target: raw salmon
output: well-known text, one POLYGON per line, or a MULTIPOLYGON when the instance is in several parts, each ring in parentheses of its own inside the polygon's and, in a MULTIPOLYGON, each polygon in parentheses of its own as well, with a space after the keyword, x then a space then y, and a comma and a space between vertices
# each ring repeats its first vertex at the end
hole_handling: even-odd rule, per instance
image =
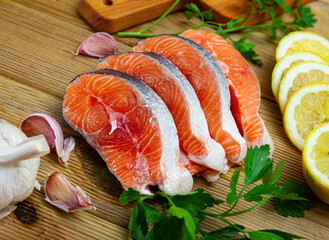
POLYGON ((200 45, 210 52, 213 57, 215 58, 222 69, 225 75, 229 85, 231 96, 231 110, 238 127, 248 146, 257 146, 265 144, 270 144, 271 152, 275 151, 272 140, 263 122, 258 113, 260 102, 260 87, 257 77, 241 54, 230 44, 223 38, 220 35, 198 30, 188 30, 179 35, 193 41, 200 45))
MULTIPOLYGON (((165 103, 172 115, 175 122, 179 138, 181 148, 185 150, 188 155, 187 158, 195 162, 210 168, 224 173, 228 169, 224 150, 221 145, 211 138, 209 132, 207 122, 197 97, 190 83, 178 69, 175 65, 162 56, 151 52, 139 53, 135 53, 126 53, 108 56, 100 61, 95 69, 112 69, 122 71, 133 75, 141 80, 151 87, 165 103)), ((195 164, 190 164, 188 169, 193 174, 202 169, 195 164)))
POLYGON ((173 63, 185 76, 189 81, 194 89, 199 100, 207 120, 210 134, 214 139, 222 145, 225 150, 227 159, 233 163, 237 163, 244 159, 247 149, 245 141, 241 136, 235 122, 230 110, 230 95, 227 81, 216 61, 204 48, 190 40, 178 36, 166 35, 161 35, 154 37, 148 38, 139 42, 132 50, 136 52, 154 52, 165 57, 173 63))
POLYGON ((118 179, 125 189, 132 187, 144 194, 151 194, 150 186, 158 185, 161 190, 171 195, 189 192, 193 184, 192 176, 179 162, 179 144, 175 124, 169 111, 161 99, 144 82, 129 74, 113 70, 103 70, 77 76, 67 87, 63 102, 63 114, 67 122, 76 130, 81 132, 91 146, 96 149, 105 161, 109 169, 118 179))

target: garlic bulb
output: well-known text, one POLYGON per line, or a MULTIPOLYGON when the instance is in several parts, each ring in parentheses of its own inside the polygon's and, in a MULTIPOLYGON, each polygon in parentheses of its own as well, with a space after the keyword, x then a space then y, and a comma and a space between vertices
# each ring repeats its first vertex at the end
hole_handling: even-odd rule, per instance
POLYGON ((40 135, 29 139, 23 132, 16 127, 7 123, 5 120, 0 119, 0 219, 6 216, 15 209, 14 204, 24 200, 29 197, 33 190, 37 173, 39 168, 40 159, 39 157, 49 153, 50 151, 48 144, 44 136, 40 135))

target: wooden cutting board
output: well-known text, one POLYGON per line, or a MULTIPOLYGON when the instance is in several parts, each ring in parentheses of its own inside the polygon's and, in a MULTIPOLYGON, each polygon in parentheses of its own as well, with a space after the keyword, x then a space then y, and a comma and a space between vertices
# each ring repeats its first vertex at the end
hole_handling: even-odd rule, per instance
MULTIPOLYGON (((128 224, 132 206, 121 206, 117 200, 123 189, 118 182, 108 171, 103 161, 78 133, 73 131, 65 122, 61 112, 62 100, 67 84, 78 74, 93 71, 98 59, 85 56, 76 56, 72 54, 83 40, 93 32, 92 28, 86 24, 76 12, 77 0, 0 0, 0 117, 17 126, 29 114, 39 112, 47 113, 57 119, 64 131, 65 137, 74 136, 77 144, 67 167, 60 166, 54 153, 42 158, 37 179, 42 185, 46 177, 51 171, 56 170, 63 174, 72 184, 80 186, 91 198, 97 209, 96 211, 83 211, 68 214, 57 209, 44 200, 45 196, 42 187, 41 191, 35 190, 27 200, 35 208, 35 213, 29 205, 21 205, 17 214, 13 213, 0 222, 0 240, 81 240, 128 239, 128 224)), ((259 78, 262 94, 260 113, 274 141, 276 149, 273 156, 275 162, 285 158, 285 164, 282 181, 293 178, 299 183, 306 185, 301 170, 301 153, 290 142, 284 132, 280 111, 271 91, 271 73, 275 63, 274 56, 275 46, 267 41, 268 35, 253 31, 250 35, 250 41, 255 43, 257 52, 264 63, 263 67, 252 66, 259 78)), ((230 218, 232 222, 245 225, 249 230, 257 230, 267 228, 278 229, 304 236, 312 240, 329 239, 329 206, 320 202, 312 211, 307 211, 304 218, 285 218, 278 216, 271 201, 260 208, 250 213, 230 218)), ((188 22, 180 11, 167 17, 151 31, 156 33, 180 31, 200 23, 198 18, 188 22)), ((319 21, 313 30, 329 38, 327 27, 329 20, 329 0, 319 0, 309 4, 319 21)), ((229 190, 229 182, 232 174, 232 169, 216 183, 208 183, 199 178, 195 178, 195 188, 202 187, 218 198, 224 199, 229 190)), ((139 39, 133 38, 116 38, 119 42, 119 53, 128 52, 139 39)), ((223 226, 222 222, 206 219, 202 226, 207 231, 223 226)), ((238 211, 249 207, 253 204, 240 201, 238 211)), ((213 211, 223 211, 225 206, 218 206, 213 211)), ((136 26, 137 31, 145 26, 136 26)))
MULTIPOLYGON (((126 29, 153 19, 159 17, 171 7, 176 0, 92 0, 81 0, 78 5, 78 12, 92 27, 98 31, 103 31, 113 33, 126 29)), ((172 10, 175 11, 185 9, 185 4, 191 2, 197 3, 201 10, 207 10, 212 9, 213 19, 218 22, 226 22, 236 18, 239 16, 246 16, 249 12, 253 2, 249 0, 193 0, 181 0, 177 6, 172 10)), ((258 14, 253 16, 249 19, 248 24, 252 24, 261 23, 270 17, 265 14, 258 14)), ((293 7, 296 7, 297 0, 286 0, 286 4, 293 7)), ((314 0, 302 0, 303 5, 314 0)), ((276 8, 276 13, 280 14, 280 8, 276 8)))

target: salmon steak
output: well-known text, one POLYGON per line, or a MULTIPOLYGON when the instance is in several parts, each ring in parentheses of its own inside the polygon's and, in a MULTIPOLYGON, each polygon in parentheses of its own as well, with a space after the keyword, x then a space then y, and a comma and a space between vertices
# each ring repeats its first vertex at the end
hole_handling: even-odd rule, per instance
POLYGON ((163 56, 172 62, 183 74, 191 84, 198 98, 207 121, 210 134, 212 138, 222 145, 226 153, 226 157, 230 162, 237 163, 241 161, 245 158, 247 150, 246 143, 240 134, 230 110, 230 96, 228 84, 222 71, 216 61, 209 52, 199 45, 188 39, 182 37, 170 35, 162 35, 151 37, 141 41, 133 48, 133 52, 153 52, 163 56))
MULTIPOLYGON (((177 128, 178 135, 181 148, 185 151, 189 160, 220 172, 226 172, 228 168, 224 150, 220 144, 210 137, 207 122, 199 101, 190 83, 178 69, 175 65, 172 64, 169 60, 162 56, 151 52, 135 52, 131 53, 127 53, 112 55, 102 59, 98 64, 96 69, 112 69, 128 73, 138 78, 148 85, 164 102, 171 113, 177 128)), ((186 168, 193 174, 205 168, 201 168, 195 164, 188 164, 186 168)))
POLYGON ((96 149, 107 165, 109 169, 121 183, 124 189, 133 188, 144 194, 151 194, 150 186, 158 185, 159 189, 170 195, 190 192, 194 181, 190 173, 179 161, 179 144, 176 127, 172 117, 166 105, 148 85, 132 75, 114 70, 101 70, 96 72, 79 75, 67 86, 63 101, 63 114, 65 119, 71 127, 80 132, 91 146, 96 149))
POLYGON ((271 149, 272 154, 274 150, 273 142, 261 118, 258 113, 260 102, 260 89, 259 82, 256 75, 241 54, 229 43, 220 35, 199 30, 188 30, 180 34, 180 36, 187 38, 202 46, 211 53, 211 54, 216 60, 223 71, 228 82, 231 96, 231 110, 240 131, 246 142, 248 147, 253 146, 259 146, 265 144, 269 144, 271 149))

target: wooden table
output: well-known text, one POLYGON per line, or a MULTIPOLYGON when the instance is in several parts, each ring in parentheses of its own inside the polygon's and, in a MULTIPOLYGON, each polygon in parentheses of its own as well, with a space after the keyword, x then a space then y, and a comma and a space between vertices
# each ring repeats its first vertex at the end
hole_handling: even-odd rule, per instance
MULTIPOLYGON (((18 220, 14 213, 0 221, 0 239, 128 239, 127 227, 132 206, 121 206, 117 200, 123 189, 118 182, 108 171, 103 161, 78 133, 73 131, 64 121, 61 112, 62 98, 67 84, 78 74, 94 70, 97 59, 85 56, 76 56, 72 54, 83 40, 94 31, 76 13, 77 0, 0 0, 0 117, 17 126, 28 115, 37 112, 47 113, 55 117, 62 126, 66 136, 74 136, 77 141, 77 146, 69 161, 69 166, 64 167, 59 164, 54 153, 42 158, 37 180, 42 184, 50 171, 57 170, 73 183, 83 188, 97 208, 97 211, 83 211, 66 214, 46 202, 43 190, 35 190, 27 200, 37 209, 38 218, 33 225, 24 224, 18 220)), ((256 50, 264 63, 263 67, 252 66, 260 81, 262 93, 260 112, 273 139, 276 149, 274 156, 275 163, 284 158, 286 161, 282 180, 293 179, 305 185, 301 170, 301 154, 289 141, 284 132, 281 115, 270 89, 271 73, 275 63, 274 57, 275 45, 268 42, 266 34, 253 32, 250 39, 257 46, 256 50)), ((312 239, 329 239, 329 205, 319 203, 313 210, 306 212, 305 218, 283 218, 276 213, 272 201, 251 213, 236 217, 232 217, 231 221, 245 225, 251 230, 270 228, 291 232, 312 239)), ((182 13, 176 13, 167 17, 150 31, 157 33, 174 32, 185 29, 198 23, 197 19, 186 21, 182 13)), ((318 21, 312 30, 329 38, 328 24, 329 0, 321 0, 309 4, 318 21)), ((195 187, 202 187, 223 200, 227 193, 232 170, 215 183, 210 184, 201 179, 195 178, 195 187)), ((129 52, 138 39, 122 37, 119 41, 119 52, 129 52)), ((205 230, 211 230, 219 227, 221 223, 208 218, 203 225, 205 230)), ((250 206, 249 202, 240 204, 239 209, 250 206)), ((134 29, 141 29, 144 25, 134 29)), ((223 210, 221 206, 216 210, 223 210)))

